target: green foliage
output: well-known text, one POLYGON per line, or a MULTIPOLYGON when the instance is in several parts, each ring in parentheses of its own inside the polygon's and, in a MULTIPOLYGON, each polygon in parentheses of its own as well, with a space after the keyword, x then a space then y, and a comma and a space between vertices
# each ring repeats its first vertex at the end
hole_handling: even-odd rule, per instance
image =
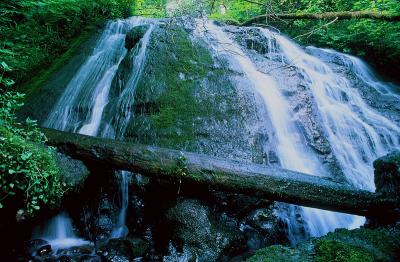
POLYGON ((3 60, 7 62, 14 70, 6 75, 16 80, 17 83, 25 82, 42 69, 51 65, 55 58, 67 50, 72 41, 80 35, 85 27, 89 25, 98 24, 106 19, 128 16, 131 14, 131 6, 134 0, 90 0, 86 1, 76 0, 4 0, 0 5, 0 54, 3 60))
POLYGON ((261 5, 256 4, 238 0, 229 0, 227 1, 216 1, 212 3, 211 9, 211 13, 210 18, 213 19, 224 19, 222 20, 228 19, 240 21, 244 21, 254 16, 261 14, 265 11, 265 7, 261 5))
POLYGON ((137 16, 154 17, 166 17, 167 15, 166 8, 167 0, 135 0, 133 6, 133 14, 137 16))
MULTIPOLYGON (((24 95, 17 92, 10 91, 0 93, 0 208, 12 206, 19 209, 20 214, 34 215, 42 206, 55 204, 63 194, 65 189, 60 180, 59 173, 56 163, 53 157, 54 149, 44 146, 46 138, 36 126, 36 122, 27 118, 24 124, 25 128, 16 120, 15 113, 23 104, 21 101, 24 95)), ((2 62, 3 70, 6 63, 2 62)), ((4 84, 4 80, 0 81, 4 84)))

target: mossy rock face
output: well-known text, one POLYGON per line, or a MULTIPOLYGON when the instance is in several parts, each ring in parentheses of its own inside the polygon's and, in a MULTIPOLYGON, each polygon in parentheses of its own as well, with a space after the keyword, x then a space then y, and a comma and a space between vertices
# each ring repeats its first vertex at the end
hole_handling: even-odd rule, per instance
MULTIPOLYGON (((129 124, 124 139, 145 144, 151 144, 159 146, 198 152, 224 157, 252 160, 253 159, 262 159, 262 152, 261 143, 257 143, 257 136, 252 127, 257 126, 258 119, 256 107, 247 106, 254 104, 254 94, 233 84, 232 78, 237 77, 239 73, 228 70, 225 62, 214 58, 201 40, 190 35, 184 28, 174 24, 166 26, 156 26, 152 32, 143 73, 140 78, 135 92, 134 117, 129 124)), ((260 136, 268 140, 268 135, 260 136)))
POLYGON ((316 255, 315 261, 319 262, 330 261, 344 261, 363 262, 374 261, 372 256, 366 251, 359 247, 355 247, 336 240, 322 240, 317 243, 316 247, 316 251, 317 257, 316 255))
POLYGON ((395 151, 388 154, 374 161, 373 165, 375 169, 374 174, 375 172, 375 183, 377 192, 389 195, 400 196, 400 151, 395 151))
POLYGON ((62 153, 57 153, 55 156, 57 163, 60 168, 60 174, 62 182, 66 184, 70 190, 76 193, 80 191, 83 187, 87 178, 90 174, 88 169, 82 161, 70 158, 70 157, 62 153))
POLYGON ((274 245, 276 246, 272 246, 257 251, 254 256, 245 261, 250 262, 304 262, 313 261, 312 258, 301 250, 295 249, 290 248, 279 245, 274 245))
POLYGON ((147 25, 141 25, 133 28, 126 34, 125 43, 125 47, 129 50, 131 50, 140 40, 145 34, 149 28, 151 26, 147 25))
POLYGON ((185 247, 190 249, 192 254, 196 254, 196 260, 201 261, 218 261, 218 258, 223 256, 227 252, 233 252, 244 249, 244 240, 239 230, 233 230, 223 226, 217 222, 210 209, 203 203, 194 199, 188 199, 184 200, 180 200, 171 208, 166 213, 165 218, 173 229, 172 238, 174 242, 185 247))
POLYGON ((323 237, 304 242, 292 248, 281 246, 271 246, 257 251, 254 256, 247 260, 252 262, 259 261, 318 261, 316 262, 329 261, 345 262, 349 261, 353 262, 370 261, 399 261, 400 247, 400 233, 398 229, 364 229, 346 230, 344 229, 338 230, 323 237))

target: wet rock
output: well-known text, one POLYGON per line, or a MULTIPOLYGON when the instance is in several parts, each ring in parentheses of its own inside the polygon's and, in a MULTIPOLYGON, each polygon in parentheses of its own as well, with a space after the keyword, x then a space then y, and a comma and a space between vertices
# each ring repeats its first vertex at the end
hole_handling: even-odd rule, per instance
POLYGON ((126 224, 128 228, 130 233, 134 234, 139 232, 143 232, 146 228, 146 224, 144 223, 145 219, 145 204, 144 197, 146 193, 146 187, 149 183, 149 178, 136 174, 131 177, 129 186, 130 190, 129 195, 129 206, 126 220, 126 224))
POLYGON ((150 247, 149 243, 139 238, 131 238, 129 239, 110 239, 106 245, 101 248, 102 255, 106 258, 107 261, 119 261, 127 258, 130 262, 134 258, 144 256, 150 247))
POLYGON ((45 245, 41 247, 37 250, 36 255, 40 256, 44 256, 49 255, 52 251, 51 245, 47 244, 49 245, 45 245))
MULTIPOLYGON (((262 240, 259 240, 259 244, 264 246, 269 245, 281 243, 288 243, 286 228, 287 228, 286 224, 280 219, 275 210, 272 207, 270 208, 257 209, 250 213, 246 219, 246 224, 250 226, 262 236, 262 240)), ((252 231, 248 228, 248 235, 252 231)), ((259 238, 261 236, 256 236, 259 238)))
POLYGON ((131 262, 132 260, 128 257, 121 255, 110 255, 112 254, 108 255, 102 258, 106 262, 131 262))
POLYGON ((57 255, 74 255, 93 254, 94 250, 94 246, 90 245, 86 245, 84 246, 72 247, 67 249, 59 250, 57 253, 57 255))
POLYGON ((24 247, 24 252, 27 256, 36 255, 43 255, 47 254, 51 252, 51 248, 50 244, 46 241, 42 239, 34 239, 32 240, 26 241, 24 247))
POLYGON ((82 255, 78 254, 76 255, 63 255, 57 258, 59 259, 55 260, 58 262, 101 262, 101 258, 99 256, 87 254, 82 255))
POLYGON ((145 34, 149 28, 149 25, 141 25, 135 27, 128 32, 125 39, 125 47, 129 50, 131 50, 140 40, 145 34))
POLYGON ((235 248, 241 248, 241 244, 243 240, 239 234, 216 223, 214 218, 211 216, 209 208, 197 200, 189 199, 179 201, 176 205, 167 211, 166 217, 173 228, 173 239, 175 243, 183 249, 183 247, 187 247, 192 253, 197 254, 198 261, 214 261, 226 253, 233 252, 235 248))
POLYGON ((213 197, 213 202, 217 203, 218 210, 222 213, 226 212, 229 216, 241 219, 247 216, 249 212, 255 209, 263 208, 267 207, 274 202, 267 200, 235 193, 229 193, 225 192, 213 191, 211 193, 213 197))
POLYGON ((65 255, 60 256, 56 261, 59 262, 73 262, 75 261, 71 256, 65 255))
POLYGON ((90 203, 83 209, 85 213, 81 214, 81 219, 85 219, 81 223, 83 224, 82 229, 83 233, 81 234, 86 234, 86 237, 96 242, 104 242, 110 237, 112 232, 114 228, 114 221, 116 221, 118 213, 118 209, 111 199, 111 197, 107 194, 103 194, 100 198, 99 203, 90 203))
POLYGON ((80 192, 83 187, 86 180, 90 174, 89 170, 86 166, 82 161, 73 159, 65 154, 58 152, 55 156, 58 165, 60 169, 61 178, 64 183, 74 192, 80 192))
POLYGON ((375 169, 374 173, 375 175, 374 179, 376 187, 376 191, 383 194, 395 196, 400 196, 400 151, 395 151, 388 154, 374 161, 373 165, 375 169))

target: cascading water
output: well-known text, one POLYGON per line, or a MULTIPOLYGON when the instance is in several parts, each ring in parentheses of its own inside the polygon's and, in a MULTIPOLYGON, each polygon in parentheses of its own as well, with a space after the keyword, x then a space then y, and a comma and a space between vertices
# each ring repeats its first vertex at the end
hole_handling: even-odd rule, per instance
POLYGON ((52 248, 52 250, 56 252, 58 249, 62 249, 74 246, 88 245, 90 242, 77 237, 74 233, 71 220, 65 212, 62 212, 51 219, 44 225, 39 227, 35 229, 32 235, 32 238, 40 238, 45 240, 49 242, 52 248))
POLYGON ((121 171, 119 174, 121 178, 120 179, 120 187, 121 197, 120 195, 121 201, 121 206, 120 211, 118 216, 118 220, 116 226, 113 231, 111 235, 112 238, 117 238, 125 236, 128 234, 128 230, 125 224, 128 205, 129 187, 129 179, 130 173, 126 171, 121 171))
MULTIPOLYGON (((345 78, 333 72, 328 65, 316 57, 309 55, 301 48, 285 37, 280 35, 275 35, 277 44, 286 63, 296 66, 307 81, 307 86, 311 89, 329 141, 346 177, 354 186, 365 189, 374 190, 374 186, 372 164, 373 160, 400 146, 399 139, 400 127, 366 104, 357 89, 352 87, 350 82, 345 78)), ((348 55, 343 55, 331 50, 320 49, 321 52, 337 53, 346 63, 354 69, 355 74, 359 76, 367 85, 372 85, 380 91, 386 94, 396 96, 388 86, 373 78, 371 73, 362 61, 348 55)), ((269 31, 262 29, 263 33, 270 35, 269 31)))
MULTIPOLYGON (((115 121, 108 121, 104 119, 104 111, 109 101, 109 93, 121 63, 129 55, 125 46, 125 35, 132 27, 152 22, 141 18, 129 18, 131 19, 113 21, 108 23, 93 52, 68 84, 63 94, 46 121, 44 126, 66 131, 75 132, 87 135, 122 139, 128 122, 132 116, 131 109, 134 101, 133 96, 139 77, 143 69, 147 48, 154 25, 150 24, 146 33, 128 57, 133 67, 129 80, 124 84, 122 92, 117 103, 110 106, 116 107, 115 121), (101 124, 105 122, 103 130, 101 124)), ((128 232, 125 222, 128 203, 128 189, 130 172, 121 171, 117 173, 120 178, 121 206, 117 222, 111 237, 116 238, 126 236, 128 232)), ((71 223, 65 223, 49 224, 46 232, 69 232, 71 223)), ((59 236, 57 244, 66 247, 79 244, 79 241, 66 241, 70 238, 59 236)))
POLYGON ((140 21, 137 19, 132 19, 127 22, 120 20, 108 23, 97 44, 93 52, 81 67, 66 87, 65 91, 52 111, 44 125, 50 127, 65 131, 76 132, 82 132, 83 134, 96 135, 99 125, 104 107, 107 102, 108 93, 113 79, 120 63, 126 55, 127 51, 124 47, 124 41, 127 30, 140 21))
MULTIPOLYGON (((293 116, 289 109, 288 102, 280 92, 280 87, 273 77, 264 73, 260 72, 252 61, 230 37, 220 28, 208 21, 198 29, 209 34, 208 38, 211 39, 211 45, 216 53, 220 55, 222 54, 234 59, 238 64, 241 70, 245 74, 256 90, 262 97, 265 103, 270 119, 275 130, 276 148, 281 162, 281 166, 285 168, 310 174, 324 176, 329 176, 329 172, 326 170, 314 151, 307 147, 305 142, 296 126, 295 127, 293 116)), ((310 208, 302 208, 304 217, 312 236, 319 236, 340 227, 353 228, 359 226, 364 222, 363 218, 349 215, 310 208)), ((276 50, 280 46, 274 46, 274 41, 269 41, 270 46, 269 50, 276 50)), ((331 106, 340 110, 340 105, 335 104, 331 106)), ((294 235, 291 238, 294 243, 298 238, 294 235)), ((364 161, 361 171, 366 169, 366 164, 364 161)), ((377 113, 373 115, 382 119, 377 113)), ((316 89, 321 82, 315 84, 316 89)), ((317 93, 320 90, 312 90, 317 93)), ((274 54, 267 54, 270 56, 274 54)))

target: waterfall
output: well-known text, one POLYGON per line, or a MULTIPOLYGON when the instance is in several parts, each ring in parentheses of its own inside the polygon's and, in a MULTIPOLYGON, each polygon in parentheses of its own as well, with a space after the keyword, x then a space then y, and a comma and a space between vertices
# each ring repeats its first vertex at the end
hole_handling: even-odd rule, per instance
MULTIPOLYGON (((219 27, 207 21, 203 26, 198 28, 202 34, 208 34, 207 39, 217 55, 223 55, 233 59, 231 63, 240 68, 257 92, 263 99, 275 132, 274 137, 276 141, 276 150, 279 156, 283 168, 320 176, 331 176, 314 151, 307 146, 300 132, 294 123, 293 114, 289 108, 288 101, 280 92, 281 87, 271 75, 260 72, 253 62, 239 46, 219 27)), ((353 116, 355 117, 346 123, 350 124, 352 120, 357 121, 345 131, 349 133, 349 137, 338 138, 338 131, 332 132, 329 141, 334 144, 336 157, 344 159, 353 157, 354 149, 350 147, 356 143, 361 144, 360 147, 365 147, 365 151, 372 148, 377 150, 369 158, 368 162, 361 162, 358 157, 352 160, 355 166, 343 165, 343 170, 350 169, 354 172, 358 169, 357 174, 361 176, 357 180, 359 184, 363 184, 362 180, 368 176, 367 183, 371 186, 372 176, 370 170, 372 160, 378 156, 383 154, 389 150, 380 143, 376 132, 371 131, 371 136, 374 140, 375 146, 371 146, 370 141, 365 138, 350 143, 349 139, 359 132, 370 131, 371 127, 364 122, 349 108, 344 109, 333 93, 329 94, 334 97, 329 105, 324 103, 326 99, 322 95, 324 86, 331 88, 329 82, 343 81, 336 93, 342 89, 344 81, 333 75, 328 74, 330 79, 311 78, 309 83, 313 83, 313 92, 316 99, 320 99, 319 109, 324 115, 324 126, 335 125, 337 131, 344 118, 353 116), (335 118, 334 113, 345 113, 345 117, 340 114, 335 118), (361 173, 368 170, 366 174, 361 173)), ((312 236, 320 236, 337 228, 355 228, 364 223, 364 218, 345 214, 309 208, 302 208, 304 219, 312 236)), ((385 131, 386 141, 390 143, 395 140, 394 134, 388 131, 399 129, 389 121, 372 110, 367 108, 359 96, 355 102, 364 108, 367 116, 382 124, 381 129, 385 131)), ((277 35, 276 47, 274 41, 269 41, 269 52, 280 52, 284 44, 292 44, 286 38, 277 35)), ((289 53, 289 50, 284 50, 281 54, 268 53, 269 57, 277 55, 290 61, 298 61, 299 53, 289 53), (287 57, 287 53, 293 56, 287 57)), ((309 72, 305 69, 314 69, 319 65, 317 59, 309 56, 312 60, 303 62, 304 67, 302 72, 309 72)), ((346 177, 351 180, 357 175, 346 172, 346 177)), ((330 72, 325 65, 322 69, 324 73, 330 72)), ((296 236, 289 236, 293 242, 296 242, 296 236)), ((297 47, 296 51, 301 50, 297 47)))
POLYGON ((71 220, 65 212, 62 212, 52 218, 45 224, 35 229, 32 235, 32 238, 40 238, 45 240, 49 242, 51 246, 53 251, 55 252, 59 249, 63 249, 75 246, 87 245, 91 242, 79 238, 74 234, 71 220))
MULTIPOLYGON (((123 139, 126 127, 132 116, 131 108, 134 102, 133 97, 138 80, 143 70, 147 46, 150 40, 150 35, 154 27, 151 20, 133 17, 129 19, 112 21, 107 24, 92 53, 78 70, 66 87, 64 92, 50 114, 44 126, 66 131, 73 132, 87 135, 123 139), (122 92, 116 104, 109 105, 109 94, 113 83, 121 64, 124 59, 128 59, 133 66, 129 79, 123 86, 122 92), (129 53, 125 47, 125 36, 130 29, 136 26, 150 23, 149 29, 139 42, 136 48, 129 53), (104 111, 107 105, 114 108, 116 113, 111 120, 104 119, 104 111)), ((129 233, 125 224, 128 202, 128 190, 130 173, 125 171, 118 171, 121 205, 116 224, 111 236, 112 238, 124 237, 129 233)), ((64 248, 82 243, 78 241, 68 241, 74 236, 69 234, 67 238, 57 236, 55 244, 64 248)), ((49 223, 47 231, 69 232, 68 223, 49 223)), ((65 214, 60 216, 64 218, 65 214)))
MULTIPOLYGON (((374 191, 372 160, 400 146, 400 127, 381 112, 366 103, 365 99, 350 79, 335 71, 330 63, 323 60, 328 56, 335 56, 340 60, 341 65, 349 70, 363 86, 368 86, 381 95, 389 97, 394 101, 400 101, 400 97, 396 92, 396 87, 378 79, 364 62, 357 58, 330 50, 311 47, 304 49, 285 37, 262 28, 257 28, 265 38, 268 48, 264 58, 279 63, 284 67, 288 66, 301 76, 314 104, 323 134, 332 149, 332 154, 348 182, 356 187, 374 191)), ((146 64, 147 50, 156 23, 149 19, 137 18, 109 22, 99 38, 92 52, 80 67, 67 85, 64 92, 48 117, 44 125, 51 128, 93 136, 124 140, 127 129, 134 116, 135 91, 146 64), (129 52, 125 47, 125 37, 130 28, 144 24, 149 25, 148 30, 134 48, 129 52), (130 65, 129 72, 124 79, 120 79, 123 66, 130 65)), ((272 125, 271 144, 279 157, 279 164, 284 168, 317 176, 332 177, 331 172, 316 151, 307 143, 307 139, 296 123, 296 113, 291 108, 291 101, 283 92, 285 82, 281 83, 273 70, 265 73, 246 48, 241 47, 231 36, 220 27, 209 21, 203 21, 196 28, 194 33, 206 41, 215 56, 226 58, 232 70, 239 71, 252 87, 252 91, 260 97, 260 113, 264 108, 267 113, 263 121, 266 127, 272 125)), ((357 216, 285 204, 279 211, 279 216, 289 224, 288 233, 293 243, 299 240, 300 231, 296 224, 296 215, 300 214, 305 222, 305 227, 311 236, 320 236, 337 228, 355 228, 364 223, 365 219, 357 216)), ((47 224, 47 228, 38 231, 33 235, 48 240, 54 249, 89 243, 73 235, 71 220, 66 213, 61 213, 47 224)), ((126 225, 126 216, 129 203, 129 182, 131 173, 119 170, 120 208, 115 226, 111 234, 113 238, 125 237, 128 233, 126 225)))

